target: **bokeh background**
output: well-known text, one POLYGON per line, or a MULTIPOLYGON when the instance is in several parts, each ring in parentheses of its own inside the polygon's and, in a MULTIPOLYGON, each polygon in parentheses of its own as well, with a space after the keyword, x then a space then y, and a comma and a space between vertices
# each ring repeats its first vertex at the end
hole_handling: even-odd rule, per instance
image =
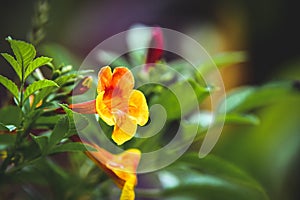
MULTIPOLYGON (((226 0, 198 1, 166 0, 162 1, 156 0, 149 1, 133 0, 128 1, 116 0, 81 1, 77 0, 49 0, 49 20, 45 27, 46 37, 41 44, 57 45, 66 50, 73 65, 80 65, 84 57, 100 42, 113 35, 126 30, 134 24, 155 25, 180 31, 190 36, 202 44, 211 55, 226 51, 245 50, 249 55, 249 61, 241 65, 232 66, 222 70, 225 85, 227 90, 244 85, 260 85, 269 81, 288 80, 300 80, 300 30, 299 25, 300 13, 296 1, 288 0, 226 0)), ((263 185, 271 199, 296 199, 300 196, 298 188, 300 175, 299 171, 300 165, 300 100, 299 96, 287 96, 284 100, 256 111, 262 121, 259 126, 226 126, 213 153, 231 161, 245 170, 263 185)), ((31 27, 35 0, 25 1, 1 1, 0 12, 0 52, 10 51, 4 37, 11 36, 17 39, 27 40, 31 27)), ((12 78, 14 74, 2 57, 0 63, 0 73, 12 78)), ((6 91, 0 85, 0 103, 1 107, 5 105, 6 91)), ((299 82, 294 85, 300 90, 299 82)))

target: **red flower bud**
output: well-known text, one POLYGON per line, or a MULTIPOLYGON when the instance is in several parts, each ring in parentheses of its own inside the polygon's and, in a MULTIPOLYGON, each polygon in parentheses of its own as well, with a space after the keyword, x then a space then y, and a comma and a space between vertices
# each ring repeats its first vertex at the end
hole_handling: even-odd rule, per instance
POLYGON ((154 27, 152 30, 152 35, 151 42, 150 46, 151 46, 148 50, 147 56, 146 59, 146 70, 150 70, 148 69, 153 66, 153 64, 160 60, 162 58, 163 54, 164 43, 163 39, 163 35, 162 31, 160 27, 154 27))

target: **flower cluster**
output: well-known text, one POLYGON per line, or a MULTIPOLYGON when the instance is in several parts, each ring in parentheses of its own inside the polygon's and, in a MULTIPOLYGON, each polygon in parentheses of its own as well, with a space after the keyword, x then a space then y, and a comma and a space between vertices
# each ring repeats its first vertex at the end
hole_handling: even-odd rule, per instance
MULTIPOLYGON (((134 78, 130 70, 125 67, 117 67, 112 71, 109 65, 101 68, 98 74, 98 78, 97 95, 96 99, 86 102, 68 105, 74 111, 86 114, 98 114, 101 119, 110 126, 114 126, 111 138, 117 145, 121 145, 133 138, 137 129, 137 125, 143 126, 147 123, 149 116, 148 106, 144 94, 140 91, 134 89, 134 78)), ((138 166, 141 155, 141 152, 137 149, 129 149, 118 155, 114 155, 95 144, 87 143, 96 149, 96 151, 87 151, 86 155, 92 160, 105 172, 113 179, 120 188, 122 188, 121 200, 129 200, 134 199, 135 195, 134 191, 134 187, 137 183, 136 170, 138 166)), ((145 70, 148 71, 150 67, 162 58, 163 50, 163 41, 162 32, 160 28, 157 27, 152 30, 152 38, 151 42, 153 47, 148 49, 148 50, 145 62, 145 70)), ((89 89, 90 84, 85 84, 83 89, 78 88, 75 90, 75 94, 80 93, 88 87, 89 89)))
MULTIPOLYGON (((98 75, 97 96, 95 100, 77 104, 69 105, 75 111, 83 113, 96 113, 109 125, 114 126, 112 137, 113 141, 120 145, 129 140, 134 136, 138 125, 144 126, 147 123, 149 115, 146 99, 142 92, 134 89, 134 79, 132 73, 125 67, 116 67, 113 72, 109 66, 102 67, 98 75)), ((134 199, 134 186, 137 184, 136 171, 140 158, 141 154, 138 149, 130 149, 119 155, 114 155, 95 144, 89 144, 94 147, 97 151, 93 152, 86 152, 87 156, 92 160, 104 171, 113 178, 119 187, 123 188, 122 190, 121 199, 134 199)))

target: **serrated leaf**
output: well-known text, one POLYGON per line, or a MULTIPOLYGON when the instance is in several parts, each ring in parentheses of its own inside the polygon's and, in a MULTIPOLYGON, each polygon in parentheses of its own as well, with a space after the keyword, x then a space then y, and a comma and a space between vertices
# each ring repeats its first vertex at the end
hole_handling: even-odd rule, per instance
POLYGON ((22 71, 21 67, 17 61, 16 61, 14 57, 9 54, 5 53, 1 53, 1 54, 11 66, 12 66, 16 73, 20 81, 22 78, 22 71))
POLYGON ((41 80, 37 81, 28 86, 25 91, 24 96, 24 100, 26 100, 30 95, 39 90, 47 87, 58 87, 58 86, 54 81, 48 80, 41 80))
POLYGON ((49 57, 40 56, 42 57, 39 57, 33 60, 26 69, 24 77, 24 79, 25 81, 27 77, 36 69, 42 66, 46 65, 52 61, 52 58, 47 58, 49 57))
POLYGON ((69 143, 64 144, 60 145, 59 145, 53 148, 49 153, 50 154, 62 152, 75 152, 90 151, 94 151, 95 149, 88 145, 78 142, 71 142, 69 143))
POLYGON ((0 83, 12 93, 14 97, 18 100, 19 99, 18 95, 19 97, 18 91, 19 93, 17 85, 13 82, 7 78, 1 75, 0 76, 0 83))
POLYGON ((33 45, 19 40, 15 40, 10 37, 7 38, 7 39, 17 59, 17 61, 21 67, 24 67, 24 70, 34 58, 36 55, 36 51, 33 45))

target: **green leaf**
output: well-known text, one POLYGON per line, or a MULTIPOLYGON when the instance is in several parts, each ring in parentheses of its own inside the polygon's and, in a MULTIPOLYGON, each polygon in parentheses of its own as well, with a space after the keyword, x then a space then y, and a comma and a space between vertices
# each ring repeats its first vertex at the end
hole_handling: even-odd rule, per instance
POLYGON ((45 148, 47 147, 48 143, 48 137, 46 136, 36 136, 31 134, 31 137, 36 143, 39 147, 39 148, 43 155, 45 152, 45 148))
POLYGON ((51 134, 49 139, 48 148, 50 149, 64 138, 65 134, 68 132, 69 126, 68 118, 66 116, 62 116, 64 117, 61 117, 56 125, 53 130, 51 134))
POLYGON ((67 131, 65 137, 69 137, 77 133, 78 130, 81 130, 85 128, 89 123, 87 118, 83 115, 79 113, 74 112, 66 106, 61 104, 60 106, 63 108, 67 115, 69 122, 69 126, 68 133, 67 131))
POLYGON ((235 124, 252 125, 258 125, 260 122, 259 118, 257 116, 249 114, 245 114, 229 113, 231 114, 227 114, 225 118, 225 123, 228 124, 235 124))
POLYGON ((10 131, 9 128, 7 128, 4 124, 0 122, 0 134, 3 132, 9 132, 10 131))
POLYGON ((95 151, 95 149, 88 145, 78 142, 71 142, 69 143, 64 144, 60 145, 59 145, 52 149, 49 153, 50 154, 62 152, 76 152, 91 151, 95 151))
POLYGON ((19 80, 22 80, 22 71, 21 67, 17 61, 16 61, 14 57, 9 54, 5 53, 1 53, 1 54, 13 68, 14 69, 16 73, 19 78, 19 80))
POLYGON ((16 130, 17 127, 13 125, 6 125, 0 122, 0 133, 2 131, 11 132, 15 130, 16 130))
POLYGON ((219 68, 220 68, 243 62, 247 61, 247 55, 245 52, 241 51, 238 51, 234 52, 227 52, 215 55, 212 57, 212 61, 210 61, 203 63, 197 67, 200 72, 200 74, 204 74, 205 73, 211 69, 214 69, 211 67, 215 67, 211 65, 213 64, 215 65, 219 68))
POLYGON ((18 127, 20 125, 22 118, 22 112, 20 108, 16 106, 15 106, 10 105, 5 107, 0 110, 0 122, 4 124, 15 125, 13 126, 18 127))
POLYGON ((24 70, 34 58, 36 54, 36 51, 33 45, 25 42, 23 41, 15 40, 10 37, 7 37, 8 42, 9 42, 12 49, 17 59, 17 61, 21 67, 24 67, 24 70))
POLYGON ((0 76, 0 83, 12 93, 14 97, 18 100, 19 99, 18 95, 19 97, 18 91, 19 93, 17 85, 13 82, 7 78, 1 75, 0 76))
POLYGON ((40 80, 38 81, 37 81, 28 86, 25 91, 24 96, 24 100, 26 100, 30 95, 39 90, 47 87, 59 87, 54 81, 48 80, 40 80))
POLYGON ((264 200, 269 199, 261 185, 239 168, 226 161, 211 155, 204 158, 200 159, 196 153, 192 153, 182 157, 180 160, 164 170, 157 172, 162 183, 163 188, 160 195, 162 197, 169 198, 180 197, 179 199, 191 198, 216 199, 222 199, 226 200, 229 199, 250 200, 254 199, 259 200, 264 200))
POLYGON ((192 80, 188 80, 190 81, 178 82, 167 88, 163 88, 161 92, 150 99, 150 105, 159 104, 163 106, 167 113, 168 119, 177 119, 188 114, 194 110, 198 106, 200 101, 203 101, 205 97, 209 96, 210 89, 202 87, 192 80), (188 95, 188 98, 182 95, 183 94, 188 95))
POLYGON ((49 57, 40 56, 42 57, 39 57, 33 60, 26 69, 24 77, 24 79, 25 81, 27 77, 36 69, 42 66, 49 64, 52 60, 52 58, 47 58, 49 57))
POLYGON ((61 76, 60 76, 54 80, 60 87, 64 85, 69 82, 74 82, 76 79, 78 75, 74 74, 69 74, 61 76))
MULTIPOLYGON (((281 101, 285 99, 288 95, 297 94, 293 88, 293 82, 276 82, 274 83, 267 84, 260 87, 245 87, 237 89, 227 95, 226 100, 226 112, 246 112, 264 106, 269 105, 272 103, 281 101)), ((220 109, 224 109, 225 104, 223 99, 220 105, 220 109)))

